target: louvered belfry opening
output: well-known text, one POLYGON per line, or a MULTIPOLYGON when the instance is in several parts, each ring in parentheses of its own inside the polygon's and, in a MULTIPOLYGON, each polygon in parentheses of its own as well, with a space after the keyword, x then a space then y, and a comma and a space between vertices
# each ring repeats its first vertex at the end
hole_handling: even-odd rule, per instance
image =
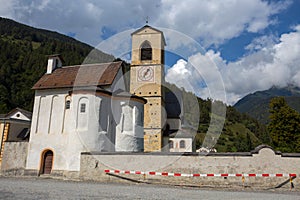
POLYGON ((141 60, 152 60, 152 49, 150 43, 147 41, 145 41, 141 46, 141 60))
POLYGON ((51 150, 47 150, 44 154, 43 157, 41 170, 41 174, 50 174, 52 169, 53 157, 53 152, 51 150))

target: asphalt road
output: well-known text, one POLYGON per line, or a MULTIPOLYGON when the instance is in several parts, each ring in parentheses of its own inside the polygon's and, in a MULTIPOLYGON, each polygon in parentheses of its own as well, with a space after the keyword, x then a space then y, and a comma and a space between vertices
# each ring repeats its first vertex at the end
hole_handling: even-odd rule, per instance
POLYGON ((139 184, 123 184, 107 183, 85 182, 79 182, 58 180, 41 178, 12 178, 0 177, 0 199, 10 199, 14 200, 21 199, 37 199, 94 199, 131 199, 129 200, 138 199, 160 200, 163 199, 201 199, 210 200, 214 199, 230 200, 239 199, 247 200, 245 199, 284 200, 300 200, 300 193, 294 192, 283 192, 279 193, 278 191, 258 192, 250 191, 223 191, 210 189, 208 190, 196 188, 187 188, 139 184))

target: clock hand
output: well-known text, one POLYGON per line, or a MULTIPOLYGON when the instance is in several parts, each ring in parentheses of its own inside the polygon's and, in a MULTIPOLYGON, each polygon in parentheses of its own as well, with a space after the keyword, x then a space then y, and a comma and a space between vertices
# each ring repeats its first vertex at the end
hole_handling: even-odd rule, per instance
POLYGON ((147 77, 146 76, 150 70, 149 68, 148 68, 143 75, 143 77, 147 77))

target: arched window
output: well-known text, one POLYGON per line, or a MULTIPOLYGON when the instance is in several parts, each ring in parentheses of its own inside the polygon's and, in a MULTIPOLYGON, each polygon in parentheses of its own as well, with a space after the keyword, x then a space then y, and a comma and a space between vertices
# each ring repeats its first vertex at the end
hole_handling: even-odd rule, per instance
POLYGON ((77 129, 86 130, 87 130, 88 126, 89 109, 89 102, 88 98, 84 97, 80 98, 78 103, 77 120, 77 129))
POLYGON ((186 141, 182 140, 180 142, 180 148, 185 148, 185 142, 186 141))
POLYGON ((169 149, 170 149, 174 148, 174 144, 172 140, 170 140, 169 143, 169 149))
POLYGON ((152 60, 152 49, 150 43, 148 41, 144 41, 141 46, 141 60, 152 60))
POLYGON ((70 109, 71 105, 71 96, 69 95, 68 94, 65 98, 65 109, 70 109))

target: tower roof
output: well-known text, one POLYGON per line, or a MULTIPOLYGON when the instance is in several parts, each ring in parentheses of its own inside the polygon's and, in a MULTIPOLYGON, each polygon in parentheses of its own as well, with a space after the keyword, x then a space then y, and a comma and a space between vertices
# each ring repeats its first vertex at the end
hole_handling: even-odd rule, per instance
POLYGON ((135 34, 139 34, 138 33, 143 31, 145 29, 150 29, 161 34, 162 36, 163 41, 165 46, 166 46, 166 43, 165 38, 163 32, 158 29, 151 27, 153 26, 146 25, 138 29, 132 33, 131 32, 131 36, 135 34))

